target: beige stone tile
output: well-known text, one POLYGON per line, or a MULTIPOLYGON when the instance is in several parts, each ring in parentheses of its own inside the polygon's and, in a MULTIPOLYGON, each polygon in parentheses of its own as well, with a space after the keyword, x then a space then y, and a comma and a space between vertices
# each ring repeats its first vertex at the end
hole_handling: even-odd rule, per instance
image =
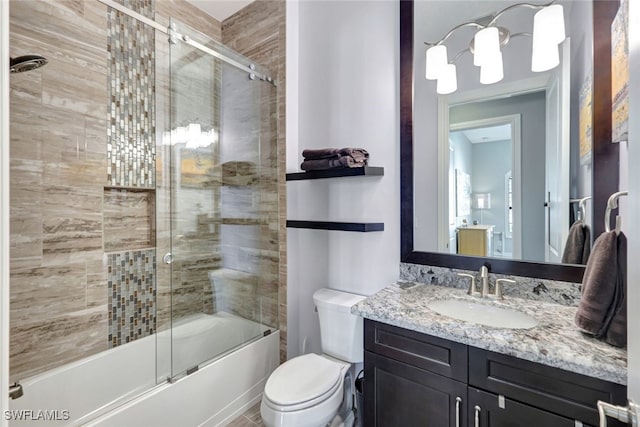
POLYGON ((30 215, 10 215, 10 264, 12 271, 19 268, 40 267, 42 260, 42 215, 38 213, 30 215))
POLYGON ((77 67, 75 63, 61 61, 52 61, 42 69, 42 100, 43 104, 99 118, 105 118, 107 113, 106 74, 106 60, 104 69, 97 72, 89 73, 84 69, 77 67))
POLYGON ((108 332, 106 312, 106 307, 95 307, 90 309, 73 312, 55 317, 51 317, 44 321, 18 325, 12 323, 10 338, 10 381, 16 381, 40 373, 61 365, 98 353, 107 349, 108 332))
POLYGON ((11 325, 16 326, 36 322, 45 322, 54 317, 85 309, 86 268, 84 263, 73 264, 27 269, 16 269, 11 272, 10 305, 11 325))
MULTIPOLYGON (((11 74, 10 85, 10 100, 16 103, 26 103, 32 105, 40 105, 42 102, 42 71, 39 69, 38 69, 27 72, 11 74)), ((13 47, 11 56, 16 57, 33 53, 26 50, 27 49, 22 50, 16 47, 13 47)))
POLYGON ((83 15, 87 25, 90 25, 98 31, 100 35, 106 38, 107 36, 107 13, 108 7, 100 2, 93 0, 83 0, 83 15))
MULTIPOLYGON (((81 55, 87 55, 93 52, 95 56, 106 49, 106 27, 96 26, 92 20, 84 19, 84 8, 81 2, 62 2, 58 0, 34 1, 12 0, 10 6, 10 14, 11 32, 26 35, 35 40, 43 41, 57 49, 49 49, 54 55, 56 50, 60 53, 64 52, 68 55, 70 51, 76 51, 81 55)), ((99 62, 95 59, 87 62, 95 63, 99 62)), ((100 58, 106 58, 103 54, 100 58)))
POLYGON ((87 282, 86 291, 86 307, 106 306, 108 302, 108 286, 106 268, 106 254, 101 261, 91 261, 86 263, 86 278, 87 282))
POLYGON ((71 262, 83 262, 97 260, 102 258, 102 215, 98 214, 80 216, 46 217, 43 221, 43 265, 53 265, 71 262))
POLYGON ((194 6, 186 2, 179 0, 164 0, 156 2, 156 20, 168 26, 169 21, 169 16, 185 24, 215 40, 221 41, 221 23, 194 6))
POLYGON ((110 189, 106 189, 104 195, 104 247, 106 252, 155 247, 155 197, 153 192, 145 191, 133 191, 110 189))
POLYGON ((52 186, 45 186, 42 198, 42 206, 47 215, 43 219, 43 265, 55 265, 70 262, 79 262, 96 261, 102 259, 103 247, 102 238, 103 234, 102 217, 102 192, 97 192, 70 187, 52 186))

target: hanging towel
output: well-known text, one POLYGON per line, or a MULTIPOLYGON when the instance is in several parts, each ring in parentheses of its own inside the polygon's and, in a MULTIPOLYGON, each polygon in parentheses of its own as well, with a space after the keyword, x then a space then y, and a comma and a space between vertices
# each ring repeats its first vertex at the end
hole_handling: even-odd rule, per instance
POLYGON ((582 295, 575 319, 576 325, 583 331, 601 338, 606 332, 612 317, 611 311, 615 309, 615 301, 618 276, 618 235, 613 231, 602 233, 594 243, 593 250, 586 266, 582 282, 582 295))
POLYGON ((617 290, 616 301, 613 312, 613 316, 608 328, 606 335, 606 342, 617 347, 625 347, 627 343, 627 303, 626 299, 627 287, 627 239, 622 231, 618 237, 618 251, 617 255, 618 261, 618 279, 616 283, 617 290))
POLYGON ((348 148, 334 148, 312 149, 307 149, 303 150, 302 154, 305 160, 311 160, 324 159, 337 158, 347 156, 351 157, 357 161, 366 161, 369 157, 369 153, 365 150, 361 148, 348 148))
POLYGON ((561 262, 567 264, 580 264, 585 265, 589 257, 591 251, 590 234, 590 229, 581 219, 574 222, 569 231, 561 262))

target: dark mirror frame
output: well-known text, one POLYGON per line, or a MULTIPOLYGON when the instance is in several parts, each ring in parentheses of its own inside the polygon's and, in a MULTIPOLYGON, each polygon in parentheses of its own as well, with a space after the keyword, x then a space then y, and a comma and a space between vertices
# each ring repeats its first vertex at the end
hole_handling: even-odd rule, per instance
MULTIPOLYGON (((413 146, 413 106, 414 84, 413 56, 414 0, 400 0, 400 137, 401 185, 401 262, 469 270, 479 270, 482 265, 488 262, 491 266, 490 272, 573 282, 581 282, 585 266, 553 264, 456 255, 434 252, 415 252, 413 235, 414 225, 413 146)), ((619 181, 618 173, 612 174, 611 170, 619 171, 618 144, 611 143, 611 24, 618 9, 618 1, 604 0, 593 0, 594 45, 593 72, 593 126, 592 169, 593 207, 603 207, 593 210, 593 235, 597 236, 604 231, 604 213, 608 197, 618 190, 619 181)))

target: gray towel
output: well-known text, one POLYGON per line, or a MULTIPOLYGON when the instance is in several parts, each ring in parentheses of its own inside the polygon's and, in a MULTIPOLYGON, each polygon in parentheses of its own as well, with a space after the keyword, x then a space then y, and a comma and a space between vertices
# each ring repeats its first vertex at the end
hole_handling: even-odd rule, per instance
POLYGON ((615 310, 615 302, 618 274, 618 237, 614 230, 601 234, 596 241, 586 266, 582 282, 582 295, 575 319, 576 324, 581 330, 601 338, 606 332, 612 317, 612 310, 615 310))
POLYGON ((591 252, 590 231, 589 227, 580 220, 576 220, 570 228, 566 244, 564 250, 561 262, 567 264, 580 264, 585 265, 591 252))
POLYGON ((344 156, 336 158, 331 158, 308 160, 304 160, 301 165, 301 169, 306 171, 315 170, 321 170, 343 168, 352 168, 363 167, 367 165, 367 161, 358 161, 349 156, 344 156))
POLYGON ((344 148, 333 148, 311 149, 307 149, 303 150, 302 154, 305 160, 312 160, 336 158, 347 156, 352 158, 356 161, 365 161, 369 159, 369 153, 365 149, 359 148, 353 148, 348 147, 344 148))
POLYGON ((627 285, 627 240, 625 234, 621 233, 618 237, 618 279, 616 283, 617 290, 615 299, 616 303, 613 312, 613 316, 610 322, 606 335, 606 342, 617 347, 625 347, 627 343, 627 303, 626 299, 627 285))

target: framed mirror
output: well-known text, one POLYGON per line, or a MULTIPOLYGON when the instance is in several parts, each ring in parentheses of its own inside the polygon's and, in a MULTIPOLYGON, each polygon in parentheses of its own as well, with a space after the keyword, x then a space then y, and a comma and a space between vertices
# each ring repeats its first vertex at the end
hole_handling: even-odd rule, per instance
MULTIPOLYGON (((475 31, 470 29, 451 36, 447 43, 458 70, 457 89, 454 93, 439 96, 436 83, 425 79, 425 42, 436 42, 456 25, 485 17, 516 3, 511 1, 462 2, 400 0, 401 148, 401 262, 474 270, 488 261, 492 272, 506 274, 579 282, 584 272, 584 265, 560 264, 561 249, 572 219, 569 211, 578 212, 576 201, 585 196, 591 197, 584 211, 594 239, 604 230, 604 212, 608 197, 618 190, 618 145, 611 142, 611 24, 618 8, 617 1, 561 1, 567 22, 567 39, 559 48, 560 66, 545 73, 530 72, 531 60, 523 62, 521 54, 531 57, 531 37, 516 37, 504 49, 504 80, 494 85, 480 85, 478 67, 473 67, 473 55, 464 52, 475 31), (590 96, 591 151, 580 148, 580 111, 584 115, 584 92, 590 96), (554 74, 565 77, 564 101, 549 104, 554 74), (475 231, 488 237, 483 249, 468 249, 459 232, 467 235, 475 231), (560 204, 547 184, 559 186, 559 176, 564 176, 566 199, 560 204), (548 131, 562 132, 569 136, 557 147, 548 147, 548 131), (549 113, 565 118, 550 123, 549 113), (561 104, 564 114, 553 109, 561 104), (542 115, 542 124, 535 114, 542 115), (458 47, 454 36, 459 36, 458 47)), ((518 14, 515 7, 512 14, 520 16, 505 21, 513 33, 531 31, 534 11, 518 14)))

